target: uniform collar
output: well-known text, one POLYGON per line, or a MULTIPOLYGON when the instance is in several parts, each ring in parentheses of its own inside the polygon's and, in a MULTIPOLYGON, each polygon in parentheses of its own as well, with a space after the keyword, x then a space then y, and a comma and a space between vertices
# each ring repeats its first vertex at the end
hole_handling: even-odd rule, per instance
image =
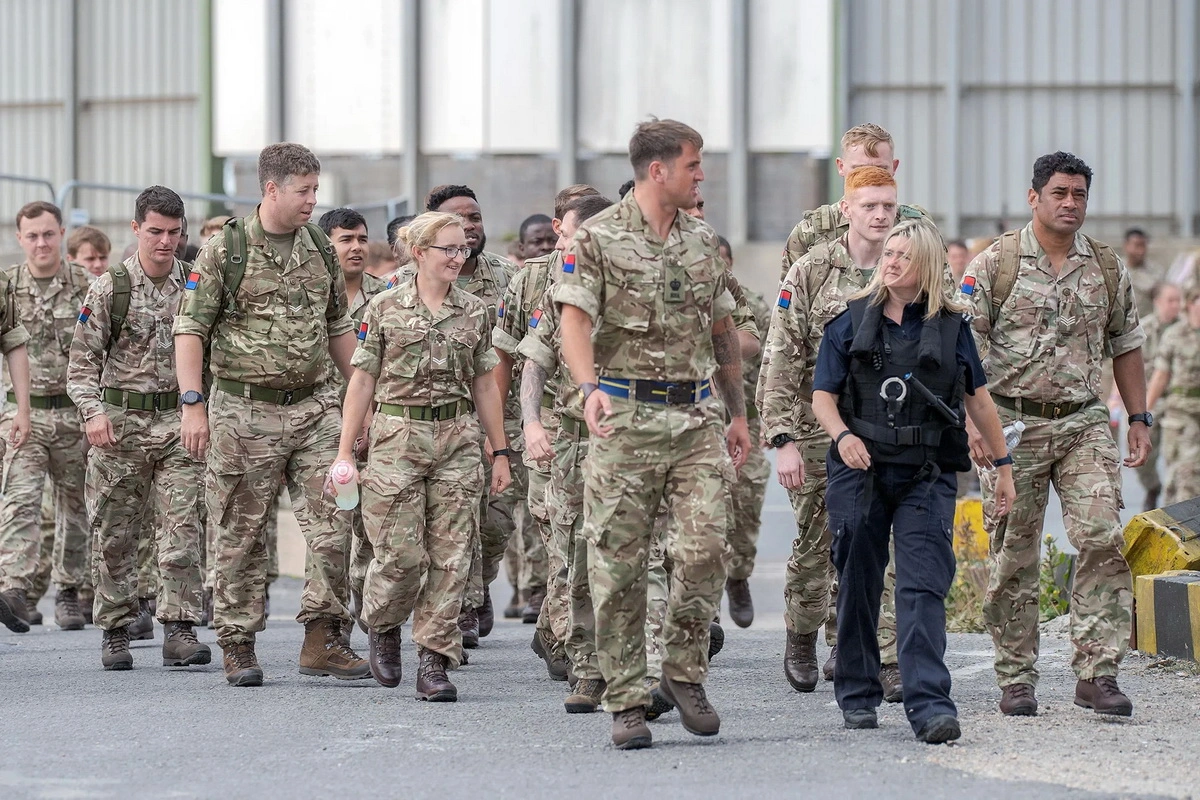
MULTIPOLYGON (((1043 249, 1034 232, 1033 223, 1031 220, 1021 231, 1020 240, 1020 256, 1038 258, 1045 254, 1043 249)), ((1089 258, 1094 255, 1088 241, 1081 231, 1077 231, 1074 236, 1074 240, 1068 255, 1068 259, 1075 257, 1089 258)))
MULTIPOLYGON (((420 298, 416 286, 416 270, 402 276, 399 283, 394 288, 398 294, 397 299, 401 305, 410 308, 422 310, 427 310, 420 298)), ((465 307, 464 298, 466 293, 455 285, 451 284, 447 295, 438 313, 434 317, 435 321, 449 315, 447 309, 461 309, 465 307)))
POLYGON ((58 294, 60 290, 69 284, 73 284, 72 265, 64 259, 60 263, 60 268, 51 278, 43 294, 38 280, 33 275, 28 261, 22 262, 21 267, 18 271, 17 285, 28 290, 32 294, 38 297, 51 298, 58 294))
MULTIPOLYGON (((123 262, 129 273, 131 287, 144 283, 159 288, 149 279, 140 263, 140 255, 136 252, 123 262)), ((185 272, 183 262, 174 257, 172 267, 167 276, 168 280, 163 285, 172 284, 177 290, 182 290, 185 282, 185 272)))
MULTIPOLYGON (((636 201, 634 195, 636 189, 631 189, 619 203, 616 218, 624 223, 627 230, 640 233, 652 242, 659 241, 658 235, 650 226, 636 201)), ((684 233, 696 230, 703 222, 677 209, 671 228, 667 235, 668 242, 674 236, 682 237, 684 233)))

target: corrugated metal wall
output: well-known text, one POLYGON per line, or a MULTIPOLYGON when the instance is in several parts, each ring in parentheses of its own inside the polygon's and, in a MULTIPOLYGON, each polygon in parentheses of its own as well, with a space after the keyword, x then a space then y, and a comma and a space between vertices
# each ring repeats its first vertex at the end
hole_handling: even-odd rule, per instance
POLYGON ((1195 100, 1197 80, 1195 49, 1200 44, 1195 0, 863 0, 842 2, 847 126, 869 120, 885 126, 896 138, 901 198, 930 208, 951 235, 985 235, 1028 218, 1026 195, 1035 157, 1059 149, 1073 151, 1096 170, 1089 210, 1089 228, 1111 236, 1130 224, 1140 224, 1161 235, 1192 235, 1195 229, 1196 139, 1195 100))
MULTIPOLYGON (((0 171, 48 178, 58 187, 70 179, 139 186, 161 183, 183 191, 205 191, 209 167, 208 123, 203 94, 208 61, 203 42, 208 4, 197 0, 6 0, 0 6, 0 171), (76 99, 75 136, 70 134, 69 100, 73 92, 76 99)), ((86 210, 93 223, 109 229, 125 228, 132 215, 133 196, 86 190, 75 193, 70 206, 86 210)), ((43 189, 0 181, 0 221, 9 221, 21 204, 32 199, 49 199, 43 189)))

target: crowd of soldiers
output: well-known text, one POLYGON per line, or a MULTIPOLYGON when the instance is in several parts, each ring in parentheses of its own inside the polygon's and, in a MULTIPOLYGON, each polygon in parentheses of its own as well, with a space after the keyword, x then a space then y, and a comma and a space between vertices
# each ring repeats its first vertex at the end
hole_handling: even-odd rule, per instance
MULTIPOLYGON (((628 151, 634 175, 615 202, 590 185, 567 186, 555 196, 553 217, 534 215, 520 227, 521 268, 488 250, 480 201, 468 186, 437 186, 426 196, 425 213, 388 224, 389 252, 375 250, 359 213, 337 208, 313 223, 321 163, 300 144, 269 145, 258 159, 262 203, 247 217, 209 220, 196 253, 187 253, 184 202, 168 187, 150 186, 135 201, 132 253, 105 270, 108 241, 88 228, 73 233, 64 260, 62 212, 49 203, 28 203, 16 217, 25 262, 5 270, 0 288, 0 347, 7 358, 3 497, 0 501, 0 623, 19 633, 40 622, 35 604, 53 582, 56 624, 68 630, 99 626, 104 669, 131 669, 130 639, 153 637, 151 612, 164 627, 164 666, 208 664, 212 655, 194 629, 214 626, 230 685, 262 685, 254 641, 269 612, 278 495, 285 488, 306 543, 301 673, 400 685, 403 624, 410 619, 418 656, 416 696, 433 702, 458 699, 447 672, 465 663, 495 623, 489 587, 507 559, 515 593, 503 613, 535 625, 532 646, 552 679, 569 682, 567 713, 610 711, 616 748, 650 747, 649 720, 675 710, 690 733, 716 735, 721 721, 703 689, 710 659, 721 649, 720 596, 739 627, 754 621, 749 583, 772 447, 798 523, 786 580, 784 677, 798 693, 846 679, 837 654, 838 585, 825 502, 828 437, 812 412, 813 373, 825 328, 871 278, 893 226, 928 214, 897 201, 895 143, 879 125, 858 125, 844 135, 836 167, 847 183, 842 201, 807 212, 788 239, 774 308, 737 282, 730 245, 703 221, 701 135, 681 122, 656 120, 638 125, 628 151), (359 508, 338 510, 334 467, 362 489, 359 508), (350 647, 355 622, 368 633, 367 659, 350 647), (832 655, 819 669, 815 641, 824 627, 832 655)), ((1119 457, 1105 400, 1129 411, 1129 467, 1152 463, 1143 350, 1158 346, 1149 400, 1164 399, 1176 457, 1198 436, 1200 290, 1189 289, 1182 323, 1177 290, 1155 285, 1154 315, 1139 325, 1140 266, 1082 234, 1092 170, 1069 153, 1039 158, 1028 197, 1034 219, 967 261, 963 243, 950 243, 943 290, 966 303, 1001 421, 1024 420, 1025 436, 1011 454, 994 452, 968 424, 972 457, 979 467, 995 564, 985 607, 1005 714, 1036 714, 1038 550, 1049 483, 1062 497, 1069 541, 1080 551, 1071 612, 1077 703, 1111 715, 1133 711, 1115 678, 1129 638, 1131 578, 1120 552, 1119 457), (1018 501, 1010 513, 996 513, 996 465, 1013 465, 1018 501), (1112 359, 1111 399, 1101 374, 1112 359)), ((849 657, 874 667, 856 710, 902 700, 919 686, 900 666, 916 591, 889 567, 869 643, 849 657)), ((1167 481, 1167 498, 1188 494, 1196 467, 1179 464, 1167 481)), ((909 718, 921 740, 957 738, 957 724, 931 736, 923 719, 909 718)))

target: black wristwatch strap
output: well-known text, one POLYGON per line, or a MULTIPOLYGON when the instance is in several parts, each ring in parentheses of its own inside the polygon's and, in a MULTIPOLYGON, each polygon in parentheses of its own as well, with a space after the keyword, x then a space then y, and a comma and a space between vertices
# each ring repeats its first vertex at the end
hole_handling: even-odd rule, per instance
POLYGON ((1013 459, 1011 454, 1007 454, 999 459, 994 460, 993 466, 997 468, 1007 465, 1013 465, 1013 459))
POLYGON ((502 456, 507 457, 511 460, 512 452, 510 448, 502 448, 492 451, 493 458, 502 456))
POLYGON ((835 448, 840 445, 840 442, 847 436, 852 434, 852 432, 849 428, 840 433, 834 442, 835 448))
POLYGON ((589 397, 591 393, 598 389, 598 385, 593 382, 584 382, 579 385, 579 389, 585 401, 589 397))

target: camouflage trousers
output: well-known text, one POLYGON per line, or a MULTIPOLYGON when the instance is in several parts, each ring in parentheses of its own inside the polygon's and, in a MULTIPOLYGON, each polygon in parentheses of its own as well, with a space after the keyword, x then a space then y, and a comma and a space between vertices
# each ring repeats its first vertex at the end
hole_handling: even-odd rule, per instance
MULTIPOLYGON (((797 525, 797 533, 785 571, 785 622, 787 629, 799 633, 810 633, 824 626, 826 642, 831 646, 836 645, 836 615, 837 581, 831 558, 831 538, 828 529, 825 496, 827 478, 826 457, 831 442, 812 415, 810 406, 804 403, 800 426, 800 437, 796 444, 804 461, 805 479, 799 490, 788 490, 797 525)), ((879 618, 878 641, 882 664, 886 666, 897 664, 896 628, 894 597, 895 576, 894 559, 888 560, 879 618)))
POLYGON ((143 412, 107 407, 117 441, 116 447, 90 450, 87 467, 86 502, 96 556, 96 626, 108 631, 134 622, 138 614, 139 578, 138 561, 141 541, 153 539, 157 558, 157 618, 163 622, 183 621, 198 624, 202 610, 201 531, 199 520, 200 487, 205 464, 192 458, 181 443, 178 411, 143 412))
POLYGON ((707 677, 709 628, 724 588, 728 521, 727 492, 734 470, 725 450, 719 401, 711 400, 692 406, 664 406, 611 397, 613 413, 607 420, 616 429, 610 438, 592 440, 585 469, 584 536, 590 545, 589 574, 596 619, 596 645, 600 670, 607 684, 603 705, 611 713, 651 703, 644 681, 646 674, 645 632, 648 560, 652 546, 654 518, 665 499, 667 507, 667 553, 673 564, 664 634, 663 676, 679 682, 703 683, 707 677))
MULTIPOLYGON (((80 588, 90 585, 89 574, 91 559, 84 504, 85 456, 87 445, 78 411, 70 407, 63 409, 32 409, 30 439, 19 449, 7 448, 3 460, 3 476, 0 500, 0 591, 19 589, 28 593, 34 588, 42 547, 42 498, 47 475, 52 485, 55 522, 55 536, 52 554, 51 581, 60 588, 80 588)), ((9 403, 0 417, 0 438, 7 441, 15 408, 9 403)))
MULTIPOLYGON (((1159 457, 1162 453, 1163 437, 1167 418, 1166 413, 1156 413, 1155 425, 1150 429, 1151 455, 1143 465, 1135 470, 1141 485, 1147 494, 1162 495, 1164 487, 1158 468, 1159 457)), ((1168 449, 1181 446, 1193 450, 1188 454, 1183 457, 1191 462, 1191 468, 1196 474, 1196 478, 1200 478, 1200 464, 1195 463, 1200 456, 1200 438, 1196 438, 1200 433, 1200 416, 1191 420, 1190 430, 1171 429, 1171 434, 1168 438, 1168 449)), ((1159 497, 1159 504, 1164 505, 1177 501, 1159 497)), ((1179 499, 1185 499, 1200 495, 1200 490, 1195 493, 1179 499)), ((1200 485, 1200 480, 1194 480, 1192 486, 1200 485)))
MULTIPOLYGON (((266 582, 268 587, 279 577, 278 547, 278 520, 287 484, 281 482, 276 492, 264 529, 264 537, 267 555, 266 582)), ((215 584, 216 559, 215 554, 215 536, 207 524, 207 504, 203 487, 201 487, 201 524, 205 534, 205 568, 204 585, 206 589, 211 590, 215 584)))
MULTIPOLYGON (((1025 416, 1026 431, 1013 453, 1017 503, 1005 520, 993 516, 996 472, 981 473, 986 529, 991 541, 992 570, 983 608, 984 620, 996 647, 995 669, 1000 687, 1021 682, 1036 685, 1039 642, 1039 566, 1045 509, 1052 483, 1061 501, 1068 540, 1079 552, 1070 601, 1070 633, 1074 649, 1071 666, 1080 680, 1116 674, 1131 637, 1132 578, 1122 552, 1121 500, 1118 450, 1109 432, 1106 407, 1098 403, 1058 421, 1025 416)), ((1018 416, 1002 406, 998 411, 1005 426, 1018 416)))
POLYGON ((337 453, 341 422, 336 388, 325 385, 312 397, 291 405, 277 405, 216 391, 208 405, 211 433, 206 474, 208 523, 214 537, 215 572, 214 595, 215 626, 221 647, 251 640, 264 627, 267 555, 265 528, 282 479, 286 481, 294 512, 306 542, 306 572, 297 621, 304 623, 324 617, 349 622, 347 564, 351 533, 349 515, 338 513, 333 501, 322 491, 326 474, 337 453))
POLYGON ((751 448, 746 462, 739 472, 731 490, 733 521, 729 534, 729 542, 732 552, 728 573, 729 579, 740 580, 748 579, 753 572, 767 483, 771 472, 770 465, 758 443, 761 437, 761 421, 756 417, 749 421, 751 448))
POLYGON ((501 495, 490 495, 491 467, 480 446, 480 452, 485 468, 485 477, 482 485, 476 529, 472 537, 472 555, 469 578, 463 603, 464 608, 480 608, 483 603, 484 591, 498 577, 499 567, 515 530, 519 542, 524 540, 526 528, 531 524, 526 503, 528 491, 528 471, 522 460, 522 452, 514 450, 510 460, 511 488, 501 495))
POLYGON ((462 661, 462 641, 458 621, 471 564, 471 532, 477 526, 478 496, 483 487, 484 471, 480 452, 481 428, 472 414, 441 421, 421 421, 379 413, 373 418, 368 463, 362 477, 363 520, 375 554, 366 572, 363 597, 363 622, 377 632, 395 629, 413 615, 412 636, 414 643, 446 656, 456 668, 462 661))
MULTIPOLYGON (((550 507, 548 501, 551 465, 541 466, 531 462, 528 466, 529 481, 528 508, 531 528, 535 528, 540 547, 536 556, 525 558, 527 563, 539 558, 540 581, 528 584, 533 589, 545 587, 546 594, 537 619, 537 629, 544 641, 554 641, 554 650, 559 654, 563 654, 568 631, 570 595, 567 561, 568 540, 564 537, 556 537, 550 523, 550 507)), ((558 434, 558 424, 551 410, 542 407, 542 423, 553 438, 558 434)))
MULTIPOLYGON (((1200 496, 1200 413, 1193 411, 1189 412, 1176 408, 1162 418, 1161 427, 1158 423, 1151 429, 1152 439, 1157 432, 1165 441, 1165 457, 1168 471, 1166 484, 1160 504, 1165 506, 1200 496)), ((1153 450, 1151 458, 1157 460, 1158 450, 1153 450)))
POLYGON ((647 603, 645 628, 646 646, 646 677, 654 681, 660 681, 662 677, 662 667, 666 652, 664 635, 670 591, 671 563, 666 548, 668 517, 665 506, 661 506, 655 519, 647 570, 647 603))
POLYGON ((562 427, 554 440, 555 456, 551 466, 551 479, 547 488, 547 501, 550 513, 551 535, 548 550, 562 548, 565 554, 568 593, 567 624, 564 648, 576 677, 582 679, 601 679, 596 649, 595 616, 588 574, 589 546, 583 535, 584 482, 584 466, 590 443, 584 430, 582 438, 562 427))
MULTIPOLYGON (((38 561, 37 570, 31 579, 31 587, 27 594, 27 602, 34 607, 48 591, 51 581, 56 524, 53 497, 53 488, 50 482, 46 482, 42 494, 42 513, 40 525, 41 540, 37 557, 38 561)), ((87 569, 85 585, 90 587, 92 583, 91 568, 87 569)))

